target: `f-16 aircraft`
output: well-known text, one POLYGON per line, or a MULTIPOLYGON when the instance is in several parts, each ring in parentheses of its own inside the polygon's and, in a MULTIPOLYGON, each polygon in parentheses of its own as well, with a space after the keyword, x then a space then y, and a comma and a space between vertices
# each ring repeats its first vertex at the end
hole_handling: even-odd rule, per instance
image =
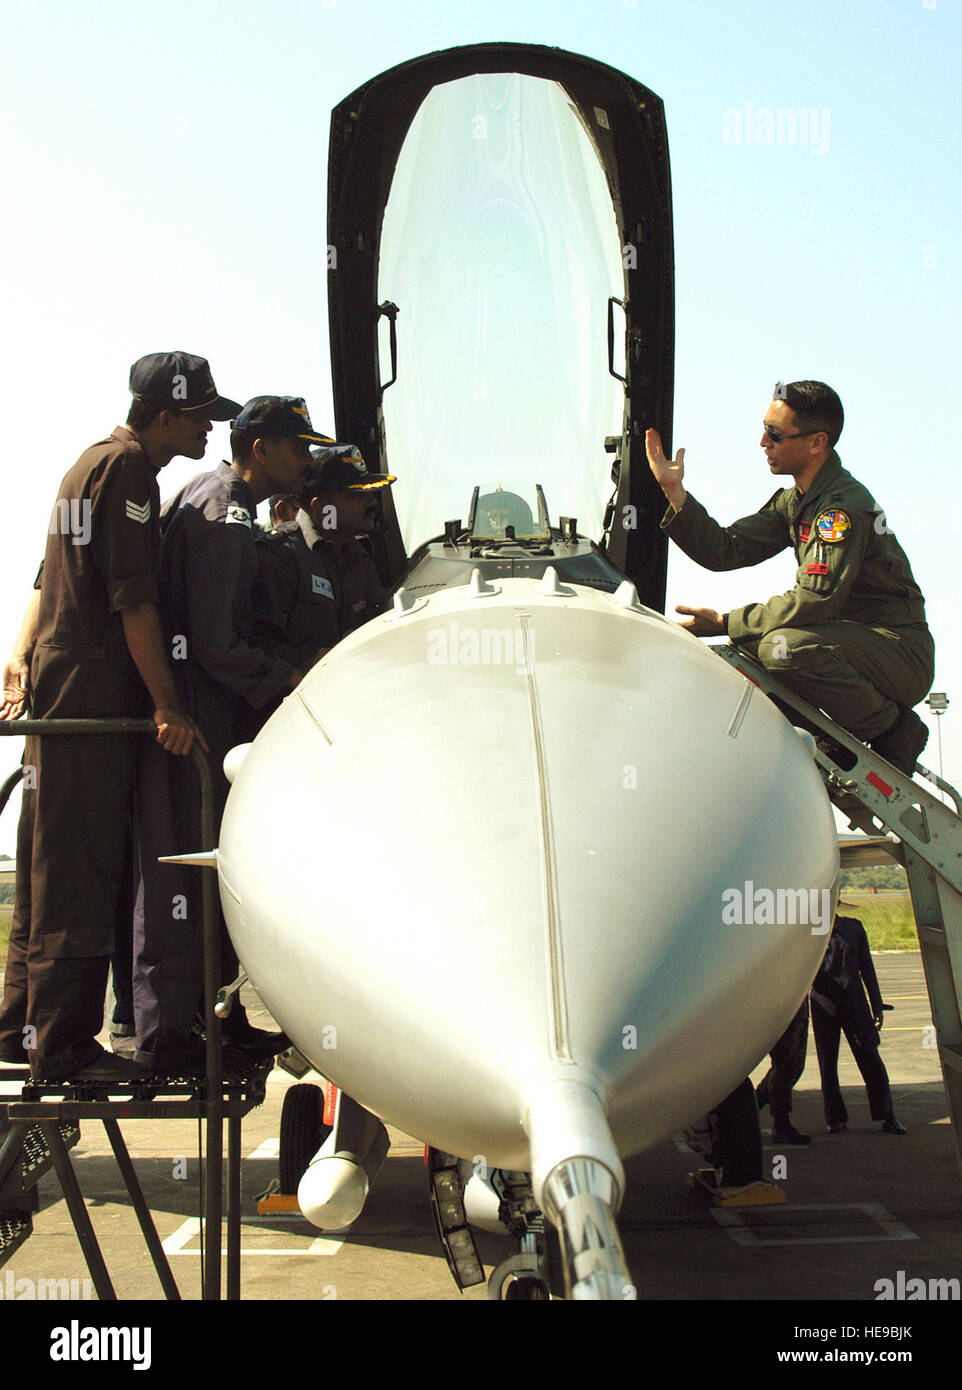
POLYGON ((393 1125, 430 1145, 435 1214, 454 1273, 462 1287, 479 1279, 470 1221, 512 1232, 527 1297, 626 1298, 632 1289, 615 1222, 624 1187, 623 1160, 698 1120, 743 1080, 789 1023, 817 970, 835 909, 839 868, 835 823, 811 745, 755 686, 663 615, 667 545, 658 527, 664 504, 644 459, 645 428, 656 427, 670 452, 673 337, 673 260, 668 152, 662 101, 637 81, 590 59, 547 48, 494 43, 429 55, 380 74, 333 111, 329 178, 330 327, 338 438, 358 442, 372 471, 394 473, 374 551, 394 604, 334 647, 230 766, 232 782, 217 858, 222 904, 236 948, 259 994, 300 1051, 342 1091, 337 1125, 300 1182, 301 1208, 322 1226, 339 1227, 357 1216, 393 1125))

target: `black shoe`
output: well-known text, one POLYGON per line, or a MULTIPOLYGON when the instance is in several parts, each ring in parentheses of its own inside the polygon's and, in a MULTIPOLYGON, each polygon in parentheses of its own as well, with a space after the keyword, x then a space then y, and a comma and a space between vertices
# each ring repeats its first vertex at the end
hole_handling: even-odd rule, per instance
POLYGON ((231 1029, 224 1028, 223 1043, 224 1051, 249 1062, 264 1060, 288 1049, 291 1045, 290 1039, 282 1032, 273 1032, 255 1028, 245 1021, 244 1026, 231 1029))
POLYGON ((913 709, 903 709, 899 718, 891 728, 871 741, 870 746, 898 770, 909 777, 913 775, 916 763, 928 740, 929 730, 913 709))
POLYGON ((827 1133, 832 1134, 836 1134, 844 1131, 847 1126, 847 1121, 837 1121, 827 1125, 827 1133))
POLYGON ((141 1063, 144 1073, 154 1077, 173 1078, 202 1076, 206 1070, 206 1050, 204 1044, 198 1039, 192 1039, 189 1044, 177 1049, 159 1049, 152 1054, 141 1054, 141 1063))
POLYGON ((784 1144, 800 1146, 811 1144, 811 1136, 799 1132, 786 1120, 775 1124, 772 1129, 771 1136, 772 1142, 778 1144, 784 1144))
POLYGON ((73 1082, 86 1081, 142 1081, 146 1074, 144 1068, 133 1060, 107 1052, 103 1052, 94 1060, 64 1076, 51 1079, 73 1082))
POLYGON ((907 1133, 907 1130, 893 1115, 883 1121, 881 1126, 882 1132, 903 1135, 907 1133))

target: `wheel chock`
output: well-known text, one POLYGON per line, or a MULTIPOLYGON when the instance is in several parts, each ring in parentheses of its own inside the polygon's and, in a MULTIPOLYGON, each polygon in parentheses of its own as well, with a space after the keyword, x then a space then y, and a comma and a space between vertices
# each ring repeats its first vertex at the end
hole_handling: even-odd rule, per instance
POLYGON ((714 1205, 725 1207, 772 1205, 786 1202, 786 1191, 772 1183, 762 1180, 755 1181, 739 1186, 726 1186, 719 1184, 716 1170, 710 1168, 690 1172, 687 1176, 687 1189, 704 1191, 710 1196, 714 1205))

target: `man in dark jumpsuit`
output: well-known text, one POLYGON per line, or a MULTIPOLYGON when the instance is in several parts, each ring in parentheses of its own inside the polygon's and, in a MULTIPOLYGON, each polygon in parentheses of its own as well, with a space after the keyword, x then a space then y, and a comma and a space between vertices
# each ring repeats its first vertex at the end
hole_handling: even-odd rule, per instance
POLYGON ((826 954, 811 991, 812 1024, 819 1064, 825 1120, 829 1134, 845 1130, 848 1116, 839 1085, 837 1068, 840 1033, 844 1031, 867 1089, 872 1119, 881 1121, 884 1132, 903 1134, 907 1131, 894 1116, 889 1079, 879 1053, 879 1036, 885 1008, 864 928, 860 920, 837 915, 826 954))
MULTIPOLYGON (((213 419, 228 419, 237 405, 218 396, 206 360, 179 352, 142 357, 131 369, 130 388, 134 396, 127 425, 87 450, 64 478, 51 523, 42 576, 28 683, 33 718, 144 718, 152 710, 161 748, 186 755, 198 730, 178 697, 167 661, 158 614, 159 512, 158 471, 177 455, 202 458, 213 419)), ((18 838, 17 895, 0 1021, 0 1058, 22 1062, 25 1044, 32 1072, 41 1077, 84 1079, 140 1074, 130 1061, 104 1052, 95 1039, 102 1025, 104 993, 118 918, 126 901, 136 740, 118 735, 79 735, 27 739, 25 788, 18 838)))
POLYGON ((838 395, 823 383, 803 381, 777 386, 766 414, 761 442, 772 474, 792 476, 795 486, 777 491, 759 512, 722 528, 684 488, 684 449, 672 463, 665 458, 657 432, 648 430, 648 462, 670 505, 661 526, 694 561, 716 571, 755 565, 792 545, 798 564, 795 587, 784 595, 720 614, 708 608, 677 607, 692 618, 684 626, 696 636, 727 635, 795 690, 910 776, 929 733, 913 709, 930 688, 934 671, 934 644, 925 620, 924 603, 906 557, 871 494, 844 469, 834 449, 844 420, 838 395))
POLYGON ((809 1005, 806 997, 789 1026, 773 1046, 770 1053, 771 1066, 759 1085, 755 1096, 759 1111, 766 1105, 770 1106, 773 1119, 772 1142, 779 1144, 803 1145, 810 1143, 810 1136, 797 1131, 790 1121, 793 1088, 803 1074, 806 1059, 809 1017, 809 1005))
MULTIPOLYGON (((314 430, 303 398, 266 396, 248 401, 233 422, 231 441, 233 460, 191 480, 164 506, 162 521, 162 599, 176 682, 185 706, 202 725, 209 742, 217 825, 229 793, 222 762, 230 748, 250 740, 273 706, 301 680, 303 669, 262 649, 253 641, 251 591, 257 568, 254 523, 256 504, 274 493, 295 491, 311 466, 310 444, 333 442, 314 430)), ((192 1031, 203 988, 200 871, 156 862, 159 856, 212 847, 200 844, 199 791, 193 767, 174 768, 145 750, 139 774, 140 891, 134 916, 136 1060, 161 1072, 203 1065, 203 1050, 192 1031)), ((254 1030, 237 1002, 223 1029, 226 1044, 248 1058, 268 1055, 286 1045, 282 1034, 254 1030)), ((225 984, 237 974, 237 962, 224 927, 222 931, 222 977, 225 984)))
POLYGON ((349 632, 385 609, 387 598, 370 555, 356 537, 371 534, 376 524, 378 491, 396 481, 392 475, 370 475, 358 450, 349 444, 315 452, 316 475, 302 488, 297 518, 258 539, 259 570, 253 597, 255 639, 260 646, 305 670, 349 632))

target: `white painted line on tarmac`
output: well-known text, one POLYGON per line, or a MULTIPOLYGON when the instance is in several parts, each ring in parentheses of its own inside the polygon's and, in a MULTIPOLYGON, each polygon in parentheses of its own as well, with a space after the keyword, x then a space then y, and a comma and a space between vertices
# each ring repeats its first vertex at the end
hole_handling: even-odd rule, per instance
POLYGON ((279 1157, 279 1148, 280 1142, 279 1137, 273 1137, 265 1140, 251 1153, 246 1157, 249 1159, 273 1159, 279 1157))
MULTIPOLYGON (((343 1243, 341 1238, 317 1237, 309 1245, 292 1248, 245 1248, 242 1241, 242 1255, 246 1258, 254 1256, 335 1256, 343 1243)), ((184 1248, 189 1242, 200 1234, 200 1219, 193 1217, 188 1219, 174 1232, 162 1242, 162 1248, 167 1256, 182 1255, 199 1257, 202 1253, 200 1248, 194 1249, 184 1248)), ((222 1249, 222 1257, 226 1257, 226 1249, 222 1249)), ((248 1224, 245 1219, 241 1226, 248 1224)))
POLYGON ((880 1227, 883 1233, 878 1235, 857 1235, 814 1237, 792 1237, 768 1239, 746 1224, 741 1214, 732 1208, 710 1208, 711 1214, 735 1242, 743 1246, 762 1247, 864 1243, 872 1243, 897 1240, 916 1240, 920 1238, 879 1205, 871 1203, 843 1203, 837 1204, 813 1204, 781 1205, 764 1208, 780 1216, 784 1213, 824 1211, 829 1212, 860 1211, 880 1227))

